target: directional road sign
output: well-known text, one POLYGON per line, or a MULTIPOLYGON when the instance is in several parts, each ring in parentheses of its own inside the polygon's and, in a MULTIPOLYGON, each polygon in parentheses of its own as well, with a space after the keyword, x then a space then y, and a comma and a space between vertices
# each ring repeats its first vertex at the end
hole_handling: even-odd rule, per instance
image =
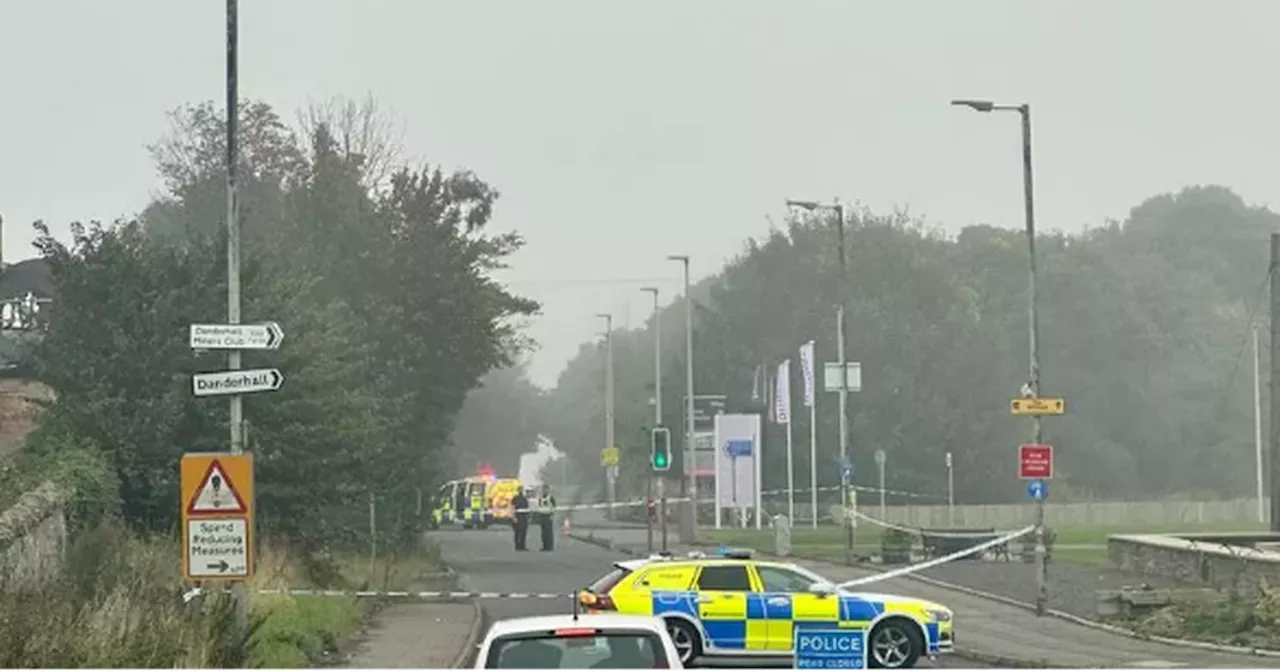
POLYGON ((271 369, 251 369, 195 374, 192 379, 193 394, 198 397, 239 394, 279 390, 284 378, 278 369, 271 369))
POLYGON ((865 643, 867 632, 863 629, 807 629, 802 627, 795 630, 794 669, 866 669, 865 643))
MULTIPOLYGON (((828 392, 838 392, 841 387, 841 372, 839 362, 824 362, 823 377, 824 390, 828 392)), ((861 362, 852 362, 846 361, 846 380, 848 385, 847 392, 859 392, 862 388, 861 362)))
POLYGON ((210 453, 189 453, 183 456, 180 467, 181 516, 184 528, 183 540, 184 546, 183 561, 184 575, 191 580, 223 579, 240 581, 253 575, 253 547, 254 495, 253 459, 251 454, 210 453))
POLYGON ((839 459, 842 476, 847 479, 852 477, 855 471, 854 466, 847 458, 841 458, 839 459))
POLYGON ((1027 416, 1060 415, 1065 414, 1065 398, 1019 398, 1011 400, 1010 407, 1012 415, 1027 416))
POLYGON ((190 347, 196 349, 238 349, 269 350, 278 348, 284 337, 283 331, 277 323, 270 322, 261 324, 226 325, 222 324, 190 324, 190 347))
POLYGON ((1028 493, 1031 498, 1038 501, 1046 498, 1048 493, 1046 483, 1041 480, 1031 480, 1028 485, 1028 493))
POLYGON ((753 441, 750 439, 733 439, 727 441, 724 450, 726 456, 735 458, 738 457, 751 457, 753 450, 753 441))
POLYGON ((1031 444, 1019 445, 1019 478, 1024 479, 1053 479, 1053 447, 1049 445, 1031 444))

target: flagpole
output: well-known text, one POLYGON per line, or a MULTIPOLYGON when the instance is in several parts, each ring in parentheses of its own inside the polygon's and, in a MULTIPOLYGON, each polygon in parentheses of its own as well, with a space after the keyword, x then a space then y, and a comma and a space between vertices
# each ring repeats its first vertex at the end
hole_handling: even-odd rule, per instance
POLYGON ((784 360, 779 369, 779 377, 776 384, 780 392, 785 392, 785 398, 777 400, 779 404, 785 404, 786 444, 787 450, 786 461, 788 486, 787 490, 788 496, 788 519, 793 525, 795 520, 794 509, 794 468, 793 439, 791 411, 790 376, 790 360, 784 360))
POLYGON ((785 420, 787 427, 787 520, 790 524, 795 525, 796 515, 796 495, 795 452, 792 448, 791 431, 791 360, 782 360, 782 364, 778 365, 777 377, 773 382, 773 387, 778 397, 773 401, 774 407, 774 414, 780 422, 785 420), (786 413, 778 412, 786 409, 786 413))

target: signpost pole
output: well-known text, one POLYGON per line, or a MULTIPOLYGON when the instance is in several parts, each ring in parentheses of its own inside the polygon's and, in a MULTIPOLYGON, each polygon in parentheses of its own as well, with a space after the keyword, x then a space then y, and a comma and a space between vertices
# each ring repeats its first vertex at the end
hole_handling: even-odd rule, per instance
MULTIPOLYGON (((228 323, 239 324, 241 316, 240 260, 241 254, 241 239, 237 208, 237 187, 236 178, 238 163, 237 130, 238 122, 238 0, 226 0, 226 69, 225 73, 226 101, 226 160, 227 166, 226 201, 228 306, 228 323)), ((231 396, 229 404, 230 448, 233 455, 243 452, 243 413, 242 396, 236 394, 231 396)), ((237 631, 244 634, 248 627, 248 609, 246 584, 242 581, 235 581, 231 587, 234 606, 234 620, 237 631)), ((241 354, 239 350, 231 350, 228 354, 228 368, 233 371, 241 368, 241 354)))
POLYGON ((954 528, 955 524, 954 497, 954 475, 953 458, 952 454, 949 450, 945 456, 948 480, 948 516, 949 526, 954 528))
MULTIPOLYGON (((1033 396, 1039 397, 1041 385, 1039 352, 1037 266, 1035 243, 1036 230, 1035 225, 1032 170, 1031 115, 1029 105, 1024 103, 1018 107, 1021 118, 1025 224, 1029 256, 1029 304, 1030 386, 1033 396)), ((1047 558, 1044 525, 1045 516, 1044 498, 1039 498, 1036 505, 1036 528, 1037 584, 1036 612, 1038 616, 1045 616, 1048 598, 1047 577, 1047 558)), ((1033 443, 1039 445, 1043 444, 1042 430, 1043 426, 1042 416, 1036 414, 1034 418, 1033 443)))
POLYGON ((886 454, 883 449, 877 449, 875 453, 875 459, 878 469, 879 499, 879 514, 881 521, 886 520, 887 511, 886 508, 886 493, 885 474, 886 454))

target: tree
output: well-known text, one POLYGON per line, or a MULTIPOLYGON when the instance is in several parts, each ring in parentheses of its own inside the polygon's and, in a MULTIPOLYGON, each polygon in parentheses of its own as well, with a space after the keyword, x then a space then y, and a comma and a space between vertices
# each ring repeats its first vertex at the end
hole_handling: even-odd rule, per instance
MULTIPOLYGON (((874 449, 886 450, 890 486, 945 497, 945 452, 955 455, 957 496, 964 502, 1022 501, 1026 496, 1015 475, 1014 447, 1029 440, 1029 421, 1011 417, 1006 409, 1028 376, 1026 246, 1021 233, 975 224, 948 238, 899 212, 885 217, 862 209, 847 223, 848 282, 841 282, 834 230, 824 222, 793 222, 761 240, 748 241, 742 254, 696 289, 695 351, 698 392, 728 393, 731 410, 760 411, 748 398, 754 368, 797 358, 798 345, 814 338, 819 362, 835 360, 835 310, 843 290, 849 309, 848 356, 862 363, 865 388, 851 397, 851 452, 858 474, 875 474, 874 449)), ((1053 233, 1040 235, 1042 394, 1068 398, 1067 416, 1045 420, 1045 438, 1059 448, 1056 483, 1082 496, 1115 497, 1248 492, 1252 481, 1249 384, 1238 372, 1250 320, 1256 317, 1267 274, 1264 240, 1280 223, 1274 212, 1250 207, 1223 187, 1195 187, 1150 199, 1132 210, 1127 220, 1072 235, 1053 233)), ((551 392, 552 438, 575 454, 585 453, 599 430, 598 351, 584 345, 551 392)), ((616 337, 618 436, 639 438, 649 420, 648 392, 636 382, 651 379, 642 361, 651 356, 652 335, 645 330, 616 337)), ((829 395, 818 396, 819 485, 837 483, 838 410, 829 395)), ((674 401, 683 395, 683 345, 677 333, 664 333, 664 395, 674 401)), ((765 423, 765 488, 785 488, 781 427, 765 423)), ((665 309, 664 329, 683 330, 680 300, 665 309)), ((797 487, 807 487, 808 451, 796 450, 797 487)), ((795 437, 808 435, 807 414, 793 413, 795 437)), ((798 364, 793 364, 794 406, 800 404, 798 364)), ((678 406, 666 423, 680 428, 678 406)))
POLYGON ((514 366, 493 370, 482 378, 478 387, 469 393, 460 412, 452 435, 453 453, 459 461, 458 467, 464 474, 477 463, 491 464, 501 475, 514 475, 519 471, 521 455, 536 450, 540 438, 546 431, 545 422, 547 414, 544 392, 528 379, 527 361, 514 366))
MULTIPOLYGON (((256 455, 263 529, 303 544, 342 542, 364 527, 360 502, 376 495, 394 510, 413 506, 416 492, 451 476, 444 453, 466 395, 490 369, 507 367, 529 347, 519 330, 522 319, 538 310, 538 304, 513 294, 490 276, 524 242, 518 234, 485 231, 498 192, 471 173, 393 165, 395 148, 356 123, 373 107, 358 108, 356 117, 313 115, 304 135, 286 127, 268 104, 242 104, 244 222, 242 287, 244 320, 277 320, 289 335, 278 352, 246 353, 246 366, 278 366, 287 377, 281 391, 245 398, 250 444, 256 455), (382 190, 370 169, 392 171, 382 190), (330 122, 346 123, 335 137, 330 122)), ((173 522, 178 458, 186 451, 225 450, 226 404, 191 397, 189 375, 222 368, 222 355, 192 352, 183 336, 187 324, 220 321, 225 313, 223 117, 210 102, 176 110, 171 133, 151 147, 168 189, 134 222, 74 227, 71 246, 59 244, 40 223, 38 246, 51 271, 59 306, 38 354, 43 378, 58 392, 59 419, 102 447, 120 477, 125 514, 135 525, 161 528, 173 522)))

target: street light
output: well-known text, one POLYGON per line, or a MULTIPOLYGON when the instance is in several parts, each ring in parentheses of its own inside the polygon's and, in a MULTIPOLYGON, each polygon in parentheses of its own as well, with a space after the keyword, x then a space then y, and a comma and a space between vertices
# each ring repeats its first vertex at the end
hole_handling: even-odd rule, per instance
POLYGON ((688 494, 691 510, 688 544, 696 540, 698 521, 698 503, 696 465, 692 462, 695 456, 694 433, 694 394, 693 359, 693 310, 690 292, 690 257, 686 255, 668 255, 667 260, 679 262, 683 265, 684 297, 686 320, 686 434, 684 467, 688 472, 688 494))
MULTIPOLYGON (((640 291, 652 294, 653 300, 654 358, 654 430, 663 426, 662 391, 661 356, 661 329, 659 289, 655 287, 643 287, 640 291)), ((658 513, 662 537, 662 550, 667 552, 668 546, 664 477, 659 475, 657 487, 659 503, 658 513)), ((650 553, 653 549, 653 528, 652 521, 646 511, 647 533, 647 548, 650 553)), ((651 469, 648 482, 647 502, 652 501, 654 476, 651 469)))
MULTIPOLYGON (((606 435, 606 446, 611 452, 615 448, 614 439, 614 396, 612 314, 598 313, 596 317, 604 319, 606 326, 606 371, 605 375, 606 435)), ((607 518, 612 520, 614 516, 613 505, 615 501, 616 466, 606 466, 607 501, 610 506, 607 510, 607 518)))
MULTIPOLYGON (((838 255, 840 274, 840 286, 838 292, 839 304, 837 310, 837 355, 841 384, 838 391, 840 412, 839 417, 839 441, 841 464, 841 496, 844 506, 849 506, 850 491, 847 471, 843 465, 849 464, 848 447, 848 365, 845 346, 846 320, 847 269, 844 218, 844 205, 838 202, 827 204, 811 201, 788 199, 786 203, 788 207, 801 209, 811 212, 824 208, 834 210, 836 218, 838 255)), ((844 524, 846 534, 845 559, 847 566, 853 563, 853 522, 851 516, 846 512, 844 524)))
MULTIPOLYGON (((1039 398, 1040 380, 1037 298, 1037 268, 1035 248, 1035 231, 1031 139, 1031 114, 1029 104, 1000 104, 984 100, 952 100, 951 105, 969 108, 980 112, 1013 111, 1020 115, 1021 122, 1023 178, 1025 228, 1029 254, 1029 340, 1030 360, 1028 385, 1033 398, 1039 398)), ((1044 498, 1039 496, 1036 500, 1036 553, 1038 561, 1038 592, 1036 602, 1036 612, 1039 617, 1045 614, 1048 599, 1047 580, 1047 556, 1044 544, 1044 498)), ((1033 416, 1033 444, 1042 445, 1042 417, 1033 416)))

